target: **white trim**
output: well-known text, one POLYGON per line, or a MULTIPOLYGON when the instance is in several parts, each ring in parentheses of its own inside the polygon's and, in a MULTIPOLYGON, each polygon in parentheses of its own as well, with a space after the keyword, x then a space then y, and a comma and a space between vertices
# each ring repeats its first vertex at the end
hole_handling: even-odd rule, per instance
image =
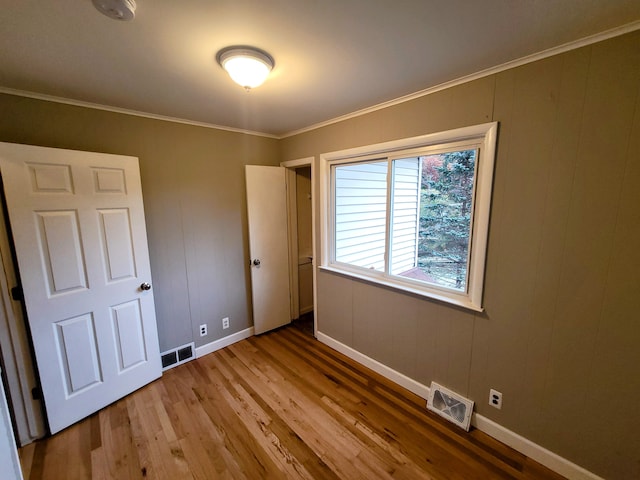
POLYGON ((5 374, 7 381, 7 395, 13 411, 14 426, 18 437, 19 446, 24 446, 46 435, 46 429, 41 401, 33 398, 31 390, 39 386, 36 374, 36 366, 33 361, 26 324, 26 320, 23 314, 21 302, 11 298, 10 291, 12 286, 20 286, 17 280, 16 269, 11 254, 11 241, 6 226, 9 221, 0 210, 0 288, 2 292, 0 296, 0 348, 5 368, 5 374))
POLYGON ((428 397, 430 388, 393 369, 338 341, 318 330, 316 337, 319 341, 350 358, 367 367, 386 378, 405 388, 415 394, 425 399, 428 397))
MULTIPOLYGON (((2 382, 0 382, 0 463, 3 467, 3 478, 10 480, 22 480, 23 478, 20 466, 20 462, 13 431, 4 389, 2 382)), ((2 373, 0 368, 0 375, 2 373)))
MULTIPOLYGON (((280 165, 286 168, 295 168, 305 166, 311 166, 311 194, 312 200, 311 204, 312 208, 312 256, 313 296, 314 326, 314 336, 318 334, 317 327, 317 268, 318 262, 317 257, 316 236, 316 186, 316 176, 315 157, 312 156, 299 159, 287 161, 283 161, 280 165)), ((307 312, 299 312, 303 313, 307 312)))
POLYGON ((277 139, 283 139, 311 131, 403 103, 453 87, 460 85, 530 63, 629 33, 640 29, 640 19, 605 31, 554 47, 492 67, 403 96, 299 129, 277 135, 240 129, 213 124, 166 116, 88 102, 4 87, 0 87, 0 93, 95 109, 184 124, 272 138, 277 139))
POLYGON ((312 164, 314 157, 307 157, 299 159, 296 160, 284 161, 280 163, 280 166, 293 169, 300 167, 308 166, 312 165, 312 164))
POLYGON ((368 107, 306 127, 283 134, 277 138, 282 139, 309 132, 317 129, 372 113, 390 107, 414 100, 431 94, 457 86, 514 68, 531 63, 556 55, 561 54, 632 32, 640 29, 640 20, 639 20, 574 41, 523 57, 461 77, 400 97, 368 107))
MULTIPOLYGON (((566 459, 477 413, 472 414, 471 424, 483 432, 561 475, 571 480, 605 480, 586 469, 566 459)), ((330 347, 417 395, 425 399, 429 397, 430 388, 424 385, 344 344, 321 332, 317 332, 316 337, 320 342, 330 347)))
POLYGON ((450 130, 432 133, 406 138, 373 144, 360 146, 332 152, 322 153, 320 156, 321 164, 323 160, 332 162, 367 155, 374 156, 381 153, 388 154, 398 150, 415 148, 443 143, 449 143, 474 139, 486 135, 490 135, 493 128, 497 128, 497 122, 486 122, 488 123, 474 125, 450 130))
POLYGON ((314 336, 317 336, 318 332, 318 326, 317 317, 318 313, 317 304, 317 274, 318 266, 317 237, 316 225, 317 213, 316 214, 318 201, 316 194, 316 182, 318 181, 315 164, 315 158, 311 156, 311 171, 312 219, 312 270, 313 292, 314 324, 314 336))
POLYGON ((233 344, 250 337, 254 335, 254 330, 253 326, 209 343, 196 348, 195 351, 195 358, 199 358, 203 356, 216 351, 233 344))
POLYGON ((0 86, 0 93, 47 101, 57 103, 111 112, 164 121, 206 128, 226 131, 276 139, 281 138, 276 135, 231 127, 168 116, 106 105, 89 102, 22 90, 13 89, 0 86))
MULTIPOLYGON (((481 124, 391 141, 320 154, 320 212, 322 216, 320 228, 322 253, 321 268, 415 294, 434 299, 479 312, 483 311, 482 303, 484 276, 490 212, 498 121, 481 124), (394 156, 416 149, 416 154, 427 151, 432 146, 446 146, 471 142, 480 147, 475 178, 474 209, 468 266, 469 272, 466 292, 460 292, 447 289, 435 285, 389 275, 388 266, 389 246, 386 238, 385 253, 387 258, 384 272, 349 265, 336 261, 334 254, 335 242, 334 219, 334 206, 335 192, 332 183, 331 166, 338 164, 360 161, 366 158, 376 158, 383 155, 384 160, 393 160, 394 156)), ((389 226, 391 207, 387 204, 387 230, 389 226)), ((386 187, 390 188, 389 179, 386 187)))
POLYGON ((530 458, 542 464, 557 473, 571 480, 604 480, 603 478, 568 460, 514 432, 481 415, 474 413, 472 420, 472 425, 485 433, 507 445, 530 458))
POLYGON ((436 300, 478 312, 484 312, 483 306, 478 306, 469 301, 465 296, 451 294, 447 295, 439 294, 435 288, 428 291, 422 288, 413 287, 409 282, 404 283, 401 277, 396 278, 392 281, 386 276, 380 272, 366 273, 361 273, 365 270, 359 270, 343 264, 340 268, 328 265, 320 265, 321 270, 347 276, 368 282, 376 285, 380 285, 402 291, 436 300))

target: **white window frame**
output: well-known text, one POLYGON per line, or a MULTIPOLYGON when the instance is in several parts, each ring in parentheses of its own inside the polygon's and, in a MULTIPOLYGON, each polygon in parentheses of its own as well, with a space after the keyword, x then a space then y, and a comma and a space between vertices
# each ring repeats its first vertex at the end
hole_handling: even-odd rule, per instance
MULTIPOLYGON (((486 256, 498 122, 493 122, 409 138, 320 154, 320 224, 321 230, 320 269, 337 273, 445 302, 480 312, 483 311, 482 302, 486 256), (472 219, 468 268, 467 291, 461 292, 410 279, 390 275, 384 272, 375 271, 338 262, 332 257, 335 251, 334 212, 333 208, 334 194, 332 190, 331 166, 383 156, 394 160, 398 152, 413 149, 432 149, 442 145, 455 143, 467 144, 471 143, 479 145, 475 177, 474 211, 472 219)), ((390 220, 391 210, 387 205, 387 225, 390 220)), ((389 247, 387 239, 386 254, 389 257, 389 247)), ((386 263, 388 268, 388 257, 386 263)))

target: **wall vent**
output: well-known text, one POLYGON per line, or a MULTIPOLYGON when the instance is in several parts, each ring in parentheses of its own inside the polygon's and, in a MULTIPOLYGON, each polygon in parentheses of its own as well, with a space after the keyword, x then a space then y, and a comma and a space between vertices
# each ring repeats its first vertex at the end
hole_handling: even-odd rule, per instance
POLYGON ((195 358, 194 355, 195 345, 192 341, 192 343, 177 347, 173 349, 161 353, 162 367, 162 371, 172 368, 195 358))
POLYGON ((472 416, 474 402, 432 381, 427 402, 427 408, 435 413, 468 431, 470 426, 471 414, 472 416))

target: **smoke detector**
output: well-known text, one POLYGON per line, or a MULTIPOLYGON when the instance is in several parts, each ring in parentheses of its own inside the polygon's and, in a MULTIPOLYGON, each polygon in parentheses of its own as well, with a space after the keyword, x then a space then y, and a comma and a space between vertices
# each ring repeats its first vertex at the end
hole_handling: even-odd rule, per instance
POLYGON ((135 17, 136 4, 135 0, 91 0, 96 9, 105 15, 113 19, 126 21, 131 20, 135 17))

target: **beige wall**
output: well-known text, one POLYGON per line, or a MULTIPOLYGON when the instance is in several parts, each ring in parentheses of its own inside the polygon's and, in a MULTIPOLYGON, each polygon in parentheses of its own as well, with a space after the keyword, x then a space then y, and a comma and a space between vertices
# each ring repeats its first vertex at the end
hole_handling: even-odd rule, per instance
POLYGON ((318 330, 426 385, 435 380, 475 400, 479 413, 605 478, 627 479, 640 478, 640 333, 640 316, 637 305, 640 293, 640 31, 461 85, 419 99, 282 140, 284 161, 337 150, 491 121, 500 122, 484 298, 485 313, 479 314, 323 271, 318 274, 318 330), (487 404, 490 387, 504 393, 504 408, 498 412, 487 404))
POLYGON ((278 140, 156 120, 0 94, 0 141, 128 155, 139 157, 158 324, 162 351, 193 341, 198 346, 252 326, 249 283, 244 164, 278 164, 280 159, 278 140), (197 330, 200 323, 209 323, 209 335, 201 338, 197 330), (230 317, 230 329, 222 332, 221 319, 226 316, 230 317))
POLYGON ((640 396, 640 316, 635 304, 640 292, 640 31, 557 56, 281 141, 0 94, 0 141, 132 155, 140 159, 157 312, 162 350, 195 340, 200 345, 223 336, 219 323, 223 315, 231 318, 230 334, 251 325, 244 180, 244 164, 271 164, 330 151, 497 120, 500 124, 485 286, 485 313, 479 314, 324 272, 318 274, 319 330, 425 384, 437 381, 475 399, 479 413, 604 477, 617 479, 640 478, 640 415, 636 414, 640 396), (486 405, 490 386, 504 392, 504 410, 497 411, 486 405), (208 321, 210 336, 200 340, 196 327, 208 321))

